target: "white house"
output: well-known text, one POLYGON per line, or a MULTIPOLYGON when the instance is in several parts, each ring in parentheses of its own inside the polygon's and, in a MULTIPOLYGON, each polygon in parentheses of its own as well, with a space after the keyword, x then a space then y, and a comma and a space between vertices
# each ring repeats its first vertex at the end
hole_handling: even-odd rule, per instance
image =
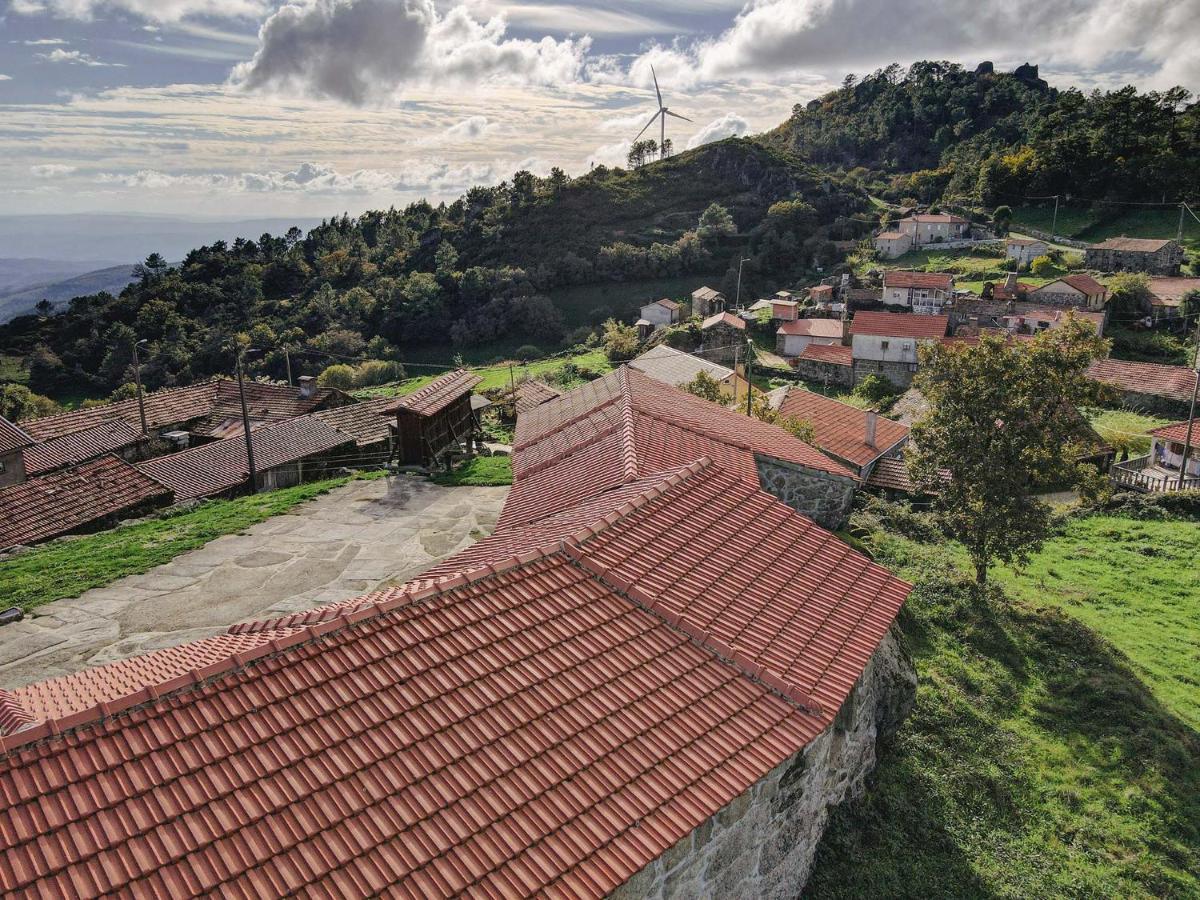
POLYGON ((908 252, 913 246, 911 235, 901 231, 884 231, 874 237, 874 248, 883 259, 894 259, 908 252))
POLYGON ((1005 244, 1006 257, 1015 260, 1019 266, 1028 266, 1034 259, 1047 254, 1049 247, 1047 243, 1038 239, 1008 238, 1005 244))
POLYGON ((919 247, 924 245, 966 239, 969 235, 970 224, 966 219, 950 214, 916 214, 900 220, 899 231, 909 236, 913 247, 919 247))
POLYGON ((809 344, 827 345, 842 344, 844 329, 841 319, 805 318, 783 323, 777 330, 777 354, 786 357, 798 357, 809 344))
POLYGON ((655 330, 678 322, 681 308, 679 303, 665 298, 653 302, 641 307, 641 319, 652 325, 655 330))
POLYGON ((941 341, 945 337, 949 322, 949 315, 922 315, 861 311, 856 314, 851 327, 853 372, 855 384, 872 374, 881 376, 901 387, 909 386, 918 364, 918 348, 923 344, 941 341))
POLYGON ((889 271, 884 274, 882 300, 884 304, 908 307, 918 314, 937 314, 952 296, 954 288, 954 277, 948 274, 907 271, 889 271))

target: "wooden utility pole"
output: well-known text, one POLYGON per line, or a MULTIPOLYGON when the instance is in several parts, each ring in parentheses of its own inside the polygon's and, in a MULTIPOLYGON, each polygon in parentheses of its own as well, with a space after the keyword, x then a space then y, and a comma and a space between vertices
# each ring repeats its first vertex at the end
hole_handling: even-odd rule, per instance
POLYGON ((287 347, 284 348, 286 366, 287 382, 290 387, 293 383, 292 371, 290 361, 290 349, 287 347))
POLYGON ((1055 205, 1052 223, 1051 236, 1052 241, 1055 238, 1059 203, 1059 195, 1054 195, 1055 205))
POLYGON ((751 379, 752 345, 750 338, 747 338, 747 353, 745 369, 745 378, 747 385, 747 391, 746 412, 747 416, 752 416, 752 407, 753 385, 751 379))
POLYGON ((148 435, 147 419, 145 410, 144 395, 140 370, 139 345, 148 342, 144 339, 139 341, 135 340, 133 347, 133 358, 135 374, 135 380, 142 436, 148 435))
POLYGON ((236 370, 244 431, 244 438, 246 446, 249 481, 251 493, 256 494, 258 490, 250 423, 244 388, 242 360, 243 352, 241 347, 235 344, 235 350, 236 370))
POLYGON ((1197 324, 1197 344, 1196 355, 1193 360, 1194 378, 1193 392, 1190 405, 1188 422, 1181 462, 1178 484, 1178 490, 1183 490, 1185 485, 1187 465, 1189 460, 1191 444, 1194 428, 1197 401, 1197 397, 1200 392, 1200 320, 1197 324))

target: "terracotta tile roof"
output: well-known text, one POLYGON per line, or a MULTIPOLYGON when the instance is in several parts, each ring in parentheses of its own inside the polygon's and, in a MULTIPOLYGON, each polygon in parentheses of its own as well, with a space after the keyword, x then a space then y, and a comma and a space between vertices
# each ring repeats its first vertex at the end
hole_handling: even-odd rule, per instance
POLYGON ((1189 367, 1110 359, 1093 361, 1087 372, 1089 378, 1127 392, 1161 397, 1182 402, 1190 401, 1194 389, 1195 373, 1189 367))
MULTIPOLYGON (((174 489, 176 501, 211 496, 242 485, 249 478, 244 435, 239 435, 154 459, 140 464, 137 468, 174 489)), ((305 416, 261 427, 252 432, 256 470, 261 473, 273 468, 352 443, 353 437, 309 416, 305 416)))
POLYGON ((381 416, 381 411, 392 404, 392 398, 377 398, 330 409, 317 411, 311 414, 312 418, 353 437, 357 445, 362 446, 386 441, 390 433, 390 424, 387 419, 381 416))
POLYGON ((33 543, 82 528, 97 520, 120 514, 149 502, 170 503, 171 493, 169 488, 116 457, 108 456, 78 466, 0 489, 0 548, 33 543))
POLYGON ((667 309, 673 311, 679 310, 681 308, 681 304, 668 298, 663 298, 653 302, 656 304, 662 306, 667 309))
POLYGON ((1107 293, 1107 288, 1089 275, 1082 273, 1064 276, 1060 280, 1080 291, 1090 296, 1103 294, 1107 293))
POLYGON ((813 425, 815 432, 815 443, 822 450, 838 459, 860 468, 867 465, 906 439, 909 431, 908 426, 876 415, 876 438, 874 447, 864 442, 868 412, 830 398, 802 389, 794 389, 788 392, 779 409, 780 415, 806 420, 813 425))
POLYGON ((712 299, 718 297, 723 296, 720 292, 707 286, 703 286, 693 291, 691 295, 693 299, 712 299))
POLYGON ((416 391, 388 405, 381 411, 385 414, 394 414, 402 410, 412 412, 422 416, 432 416, 446 408, 462 397, 471 393, 474 387, 483 380, 464 369, 459 369, 442 376, 416 391))
POLYGON ((915 493, 915 488, 909 476, 905 459, 901 457, 886 457, 877 461, 866 483, 867 487, 893 490, 908 493, 915 493))
POLYGON ((904 232, 896 231, 885 231, 880 233, 875 236, 875 240, 898 240, 907 236, 904 232))
POLYGON ((806 335, 825 338, 836 338, 840 339, 843 335, 843 322, 838 319, 816 318, 806 318, 783 323, 777 330, 777 334, 792 335, 806 335))
POLYGON ((809 296, 813 297, 817 295, 833 294, 834 290, 833 285, 814 285, 809 290, 809 296))
POLYGON ((520 414, 528 412, 532 408, 561 396, 561 391, 539 380, 531 379, 518 384, 516 390, 516 411, 520 414))
POLYGON ((890 270, 884 273, 883 282, 885 287, 945 290, 950 290, 953 286, 953 276, 949 274, 899 270, 890 270))
POLYGON ((1200 278, 1172 277, 1152 277, 1150 279, 1150 289, 1152 294, 1163 305, 1170 305, 1177 306, 1186 294, 1192 291, 1200 290, 1200 278))
POLYGON ((19 426, 0 415, 0 454, 8 453, 18 449, 28 447, 36 443, 36 440, 19 426))
POLYGON ((719 312, 705 319, 701 324, 701 329, 706 330, 720 324, 724 324, 739 330, 745 330, 746 324, 743 320, 729 312, 719 312))
MULTIPOLYGON (((1174 423, 1151 430, 1150 434, 1163 439, 1181 444, 1188 443, 1188 421, 1174 423)), ((1200 447, 1200 425, 1194 425, 1190 444, 1192 448, 1200 447)))
MULTIPOLYGON (((244 383, 248 415, 253 430, 262 424, 281 421, 313 412, 340 392, 327 388, 318 388, 310 398, 302 398, 298 387, 248 381, 244 383)), ((236 382, 228 380, 217 381, 217 391, 212 407, 204 417, 189 428, 193 433, 220 438, 240 436, 244 429, 238 388, 236 382)))
POLYGON ((966 224, 967 220, 961 217, 950 214, 921 214, 917 213, 905 218, 901 220, 921 223, 942 224, 966 224))
POLYGON ((1100 243, 1092 245, 1089 249, 1104 250, 1112 250, 1142 252, 1156 252, 1174 241, 1167 239, 1140 239, 1121 236, 1108 239, 1100 243))
POLYGON ((852 348, 838 344, 834 345, 824 345, 809 343, 796 359, 829 364, 847 366, 851 366, 853 362, 852 357, 852 348))
POLYGON ((948 315, 924 315, 908 313, 894 313, 861 311, 855 314, 851 328, 853 334, 889 337, 935 340, 945 336, 949 320, 948 315))
POLYGON ((701 371, 721 382, 734 376, 733 370, 704 359, 664 345, 659 345, 648 350, 629 362, 629 366, 657 380, 670 385, 682 387, 694 380, 701 371))
POLYGON ((135 445, 143 439, 139 427, 120 420, 110 420, 35 445, 25 450, 25 463, 27 475, 35 475, 82 462, 135 445))

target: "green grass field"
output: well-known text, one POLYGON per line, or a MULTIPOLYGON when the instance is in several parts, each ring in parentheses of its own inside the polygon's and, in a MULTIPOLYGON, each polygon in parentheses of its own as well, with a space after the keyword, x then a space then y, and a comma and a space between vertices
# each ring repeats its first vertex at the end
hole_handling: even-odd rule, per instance
POLYGON ((0 383, 9 382, 27 384, 29 380, 29 370, 23 366, 23 359, 19 356, 0 354, 0 383))
MULTIPOLYGON (((52 600, 79 596, 84 591, 105 585, 125 576, 140 574, 223 535, 239 532, 250 526, 287 511, 304 502, 348 482, 351 478, 341 477, 228 500, 211 500, 191 509, 168 514, 152 520, 38 547, 0 562, 0 584, 4 585, 3 599, 6 604, 20 606, 27 610, 52 600)), ((358 477, 379 477, 377 472, 358 477)))
POLYGON ((491 457, 474 457, 449 473, 437 474, 431 478, 434 483, 445 486, 511 486, 513 479, 511 460, 510 456, 493 456, 491 457))
POLYGON ((1126 450, 1131 456, 1144 455, 1150 451, 1150 439, 1146 431, 1168 424, 1170 420, 1122 409, 1085 408, 1081 410, 1087 419, 1108 445, 1114 448, 1119 453, 1126 450))
POLYGON ((1021 575, 999 572, 988 603, 976 602, 959 553, 880 532, 867 539, 881 562, 917 583, 900 620, 921 677, 916 711, 886 749, 863 799, 835 810, 804 895, 812 897, 1014 898, 1055 897, 1200 897, 1200 735, 1196 731, 1200 630, 1195 604, 1200 525, 1103 518, 1072 523, 1021 575))
MULTIPOLYGON (((525 365, 514 365, 511 373, 508 365, 474 366, 469 368, 484 380, 474 389, 478 392, 506 388, 513 377, 518 382, 524 378, 545 378, 560 372, 568 363, 601 374, 611 371, 613 367, 602 350, 595 350, 582 353, 533 361, 525 365)), ((417 390, 435 379, 441 373, 417 376, 398 382, 361 389, 354 392, 360 399, 383 397, 403 396, 417 390)), ((574 382, 562 386, 567 388, 574 387, 574 382)))
MULTIPOLYGON (((1179 208, 1150 209, 1130 207, 1113 218, 1102 221, 1091 206, 1069 206, 1061 203, 1058 214, 1057 234, 1090 243, 1121 235, 1143 238, 1176 238, 1179 225, 1179 208)), ((1014 228, 1024 225, 1049 232, 1053 223, 1054 208, 1052 204, 1041 206, 1014 207, 1014 228)), ((1183 243, 1193 249, 1200 248, 1200 223, 1184 212, 1183 243)))

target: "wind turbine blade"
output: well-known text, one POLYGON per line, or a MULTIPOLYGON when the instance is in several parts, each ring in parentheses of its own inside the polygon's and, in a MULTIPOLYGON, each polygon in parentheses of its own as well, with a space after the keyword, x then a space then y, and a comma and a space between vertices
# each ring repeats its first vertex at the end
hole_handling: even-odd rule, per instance
POLYGON ((660 110, 663 106, 663 101, 653 66, 651 66, 652 76, 654 82, 658 103, 660 110))
POLYGON ((679 114, 673 112, 669 110, 663 110, 666 114, 674 117, 679 118, 685 121, 692 122, 692 120, 679 114))
POLYGON ((645 133, 647 129, 653 125, 655 121, 659 118, 661 112, 656 112, 634 139, 634 143, 645 133))

